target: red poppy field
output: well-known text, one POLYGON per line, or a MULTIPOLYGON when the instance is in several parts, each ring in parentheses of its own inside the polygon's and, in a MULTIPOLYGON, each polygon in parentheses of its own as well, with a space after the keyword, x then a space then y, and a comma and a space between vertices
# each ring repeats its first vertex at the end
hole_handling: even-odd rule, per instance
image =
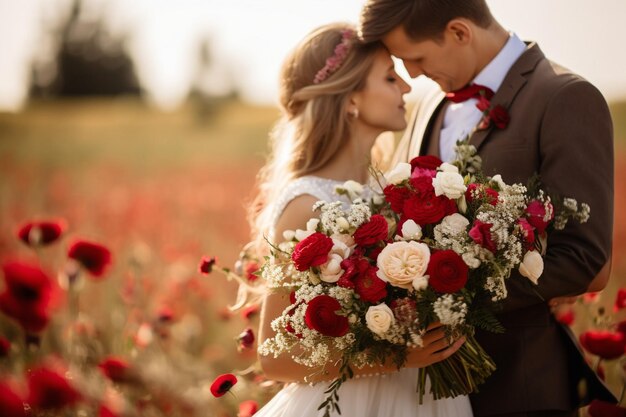
MULTIPOLYGON (((0 300, 0 407, 7 416, 251 416, 278 388, 264 379, 255 364, 257 309, 255 305, 232 314, 226 307, 236 301, 236 285, 217 272, 221 267, 232 268, 249 236, 245 208, 251 196, 256 172, 263 162, 268 131, 278 114, 277 110, 230 103, 209 113, 191 104, 168 115, 151 110, 134 101, 35 103, 19 115, 0 114, 0 261, 3 266, 0 300)), ((619 397, 626 376, 624 350, 626 343, 626 264, 622 255, 626 246, 626 141, 617 137, 614 266, 610 284, 601 294, 582 297, 574 306, 558 313, 581 337, 592 364, 600 368, 613 392, 619 397)), ((254 280, 252 267, 243 274, 254 280)))

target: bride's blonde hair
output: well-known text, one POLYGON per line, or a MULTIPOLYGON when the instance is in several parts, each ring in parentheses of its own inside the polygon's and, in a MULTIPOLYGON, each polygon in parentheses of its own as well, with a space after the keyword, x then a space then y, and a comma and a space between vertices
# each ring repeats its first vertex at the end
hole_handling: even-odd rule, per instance
POLYGON ((351 25, 338 23, 324 26, 311 32, 291 53, 283 64, 280 81, 280 104, 283 115, 270 134, 270 153, 266 163, 257 176, 257 195, 249 210, 249 219, 252 229, 252 238, 258 240, 269 235, 272 227, 272 204, 287 182, 321 169, 335 156, 348 139, 350 119, 347 109, 351 94, 364 88, 367 76, 373 64, 377 50, 383 46, 378 43, 363 45, 353 35, 349 40, 349 49, 341 65, 323 81, 314 83, 317 74, 326 64, 326 60, 333 55, 336 47, 342 42, 346 42, 344 31, 355 31, 351 25))

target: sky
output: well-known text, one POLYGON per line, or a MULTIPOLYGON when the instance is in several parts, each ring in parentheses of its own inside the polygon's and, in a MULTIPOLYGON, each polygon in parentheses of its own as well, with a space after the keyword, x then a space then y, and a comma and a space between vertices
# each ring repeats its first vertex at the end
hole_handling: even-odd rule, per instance
MULTIPOLYGON (((175 108, 185 99, 196 73, 197 53, 200 39, 211 38, 213 70, 205 77, 206 89, 216 94, 225 93, 234 82, 245 99, 253 103, 276 104, 279 67, 287 52, 314 27, 333 21, 357 22, 362 0, 85 0, 88 15, 102 13, 111 33, 127 33, 129 51, 135 62, 140 81, 151 103, 165 110, 175 108)), ((626 17, 626 0, 526 0, 522 2, 506 0, 488 0, 492 13, 504 27, 517 33, 522 39, 538 41, 545 54, 553 60, 584 76, 598 87, 608 100, 626 99, 626 55, 623 43, 623 22, 626 17)), ((31 63, 35 57, 49 55, 53 48, 46 28, 64 11, 72 0, 0 0, 0 111, 16 111, 24 106, 31 63)), ((413 82, 415 94, 419 94, 420 79, 413 82)))

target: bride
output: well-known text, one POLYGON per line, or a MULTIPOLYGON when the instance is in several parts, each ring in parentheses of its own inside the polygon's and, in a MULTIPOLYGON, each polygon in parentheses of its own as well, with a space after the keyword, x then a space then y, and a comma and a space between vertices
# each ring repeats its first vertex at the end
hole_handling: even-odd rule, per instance
MULTIPOLYGON (((254 232, 259 243, 267 235, 273 243, 280 241, 285 231, 305 228, 306 223, 314 214, 310 209, 317 200, 334 201, 341 199, 334 192, 335 187, 350 179, 363 184, 368 183, 368 169, 377 138, 385 131, 399 131, 406 127, 403 95, 410 91, 409 85, 395 72, 393 62, 388 52, 381 44, 359 45, 353 27, 343 24, 331 24, 313 31, 296 48, 285 62, 282 70, 280 102, 285 115, 273 134, 272 153, 269 161, 259 174, 259 193, 250 215, 254 232)), ((393 363, 355 370, 355 377, 342 385, 339 391, 339 404, 343 417, 361 417, 472 416, 470 404, 466 396, 435 401, 427 395, 420 406, 416 391, 417 369, 445 359, 455 352, 463 343, 462 339, 450 344, 441 328, 434 327, 424 336, 424 347, 411 350, 404 368, 399 371, 393 363)), ((268 378, 288 383, 255 417, 320 416, 325 412, 317 409, 326 397, 325 391, 332 380, 338 376, 338 368, 329 363, 323 374, 316 373, 313 382, 311 376, 315 370, 295 363, 289 354, 277 357, 260 356, 261 367, 268 378)), ((268 291, 263 301, 259 333, 260 342, 275 336, 270 324, 290 303, 288 294, 268 291)))

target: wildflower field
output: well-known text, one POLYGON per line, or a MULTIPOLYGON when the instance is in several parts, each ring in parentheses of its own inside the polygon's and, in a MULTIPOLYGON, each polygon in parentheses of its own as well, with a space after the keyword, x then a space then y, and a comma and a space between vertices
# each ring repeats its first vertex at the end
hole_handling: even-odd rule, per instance
MULTIPOLYGON (((236 299, 236 285, 215 273, 203 273, 198 269, 202 257, 215 257, 218 266, 232 268, 249 236, 245 207, 250 200, 256 172, 263 163, 269 130, 279 114, 276 108, 248 106, 234 101, 213 108, 191 102, 177 111, 162 114, 133 99, 34 102, 20 114, 0 114, 0 262, 3 266, 0 299, 0 409, 12 416, 251 416, 279 387, 264 379, 255 364, 257 310, 254 306, 232 313, 226 307, 236 299), (59 227, 60 237, 46 245, 33 245, 48 235, 35 232, 18 235, 20 226, 46 219, 59 227), (12 276, 28 276, 26 282, 9 281, 12 276), (215 379, 233 372, 238 382, 228 378, 215 379)), ((599 368, 616 397, 621 395, 626 377, 626 259, 626 108, 614 107, 616 122, 616 187, 613 270, 608 287, 598 295, 584 297, 558 315, 586 340, 591 363, 599 368)))

